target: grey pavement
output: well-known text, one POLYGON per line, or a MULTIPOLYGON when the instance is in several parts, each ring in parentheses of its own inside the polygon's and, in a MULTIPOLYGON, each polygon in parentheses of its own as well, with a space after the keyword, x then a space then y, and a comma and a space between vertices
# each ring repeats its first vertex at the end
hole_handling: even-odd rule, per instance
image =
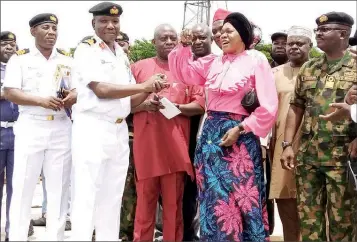
MULTIPOLYGON (((31 219, 36 219, 40 217, 41 216, 42 194, 42 188, 41 183, 38 183, 36 187, 32 204, 31 215, 31 219)), ((283 232, 282 227, 277 209, 275 206, 275 227, 273 235, 271 236, 271 240, 274 241, 283 241, 283 232)), ((6 209, 5 211, 6 205, 5 207, 6 201, 6 190, 4 186, 4 194, 2 204, 2 213, 3 217, 1 220, 1 241, 4 241, 5 237, 5 219, 6 209)), ((29 241, 43 241, 44 239, 43 240, 45 233, 45 227, 34 227, 34 235, 29 238, 29 241)), ((70 241, 71 231, 65 231, 65 241, 70 241)))

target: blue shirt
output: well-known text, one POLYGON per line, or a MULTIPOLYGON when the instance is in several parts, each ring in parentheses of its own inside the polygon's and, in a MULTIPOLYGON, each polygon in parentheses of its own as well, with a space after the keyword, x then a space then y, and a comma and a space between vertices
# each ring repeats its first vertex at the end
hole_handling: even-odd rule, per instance
MULTIPOLYGON (((9 100, 0 99, 0 121, 2 121, 13 122, 17 120, 19 114, 17 105, 13 103, 8 101, 9 100)), ((5 77, 6 64, 2 63, 1 64, 1 86, 3 85, 3 81, 5 77)))

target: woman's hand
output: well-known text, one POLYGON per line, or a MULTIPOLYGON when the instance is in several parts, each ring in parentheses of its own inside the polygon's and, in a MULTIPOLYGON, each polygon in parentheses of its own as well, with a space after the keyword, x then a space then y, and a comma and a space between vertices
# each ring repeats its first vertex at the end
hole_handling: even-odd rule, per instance
POLYGON ((220 146, 228 147, 232 146, 236 142, 240 135, 240 131, 241 132, 238 126, 237 126, 233 128, 232 128, 226 132, 227 133, 223 136, 222 141, 219 145, 220 146))

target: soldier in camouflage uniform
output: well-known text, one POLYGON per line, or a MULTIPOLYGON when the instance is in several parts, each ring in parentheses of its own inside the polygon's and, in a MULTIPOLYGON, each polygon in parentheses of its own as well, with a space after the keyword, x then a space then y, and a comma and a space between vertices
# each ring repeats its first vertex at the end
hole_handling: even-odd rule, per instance
MULTIPOLYGON (((126 120, 128 125, 129 133, 129 144, 130 150, 129 165, 127 173, 126 182, 123 195, 122 202, 120 221, 120 233, 119 238, 123 241, 133 241, 134 222, 136 206, 136 202, 137 196, 136 197, 135 176, 135 170, 133 160, 133 119, 132 115, 129 115, 126 120)), ((116 41, 123 49, 128 56, 130 47, 129 44, 129 38, 127 34, 120 32, 116 40, 116 41)))
POLYGON ((356 62, 347 50, 349 37, 354 21, 352 17, 344 13, 331 12, 316 19, 318 27, 315 31, 318 47, 325 52, 323 56, 306 62, 300 70, 295 87, 295 91, 288 114, 283 145, 284 152, 281 159, 284 169, 295 169, 294 159, 295 155, 291 146, 292 141, 303 117, 301 146, 297 155, 297 164, 296 168, 298 209, 300 221, 300 228, 303 241, 327 240, 325 214, 327 211, 329 222, 329 241, 351 241, 353 237, 352 228, 352 196, 346 189, 347 184, 346 177, 347 171, 346 167, 349 143, 357 136, 353 132, 356 128, 350 120, 345 120, 334 123, 320 119, 319 115, 331 112, 329 104, 336 102, 343 102, 348 91, 356 80, 356 62))

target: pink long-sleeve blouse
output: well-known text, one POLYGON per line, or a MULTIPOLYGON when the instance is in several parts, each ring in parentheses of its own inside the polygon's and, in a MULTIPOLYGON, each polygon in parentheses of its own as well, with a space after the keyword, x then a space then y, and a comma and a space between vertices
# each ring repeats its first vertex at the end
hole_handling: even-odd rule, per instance
POLYGON ((238 55, 226 54, 218 56, 212 54, 193 61, 192 56, 191 48, 178 45, 169 55, 169 67, 171 72, 177 80, 189 85, 203 85, 207 90, 207 110, 214 111, 228 112, 248 116, 242 123, 245 130, 261 137, 266 137, 275 122, 278 105, 278 100, 274 78, 271 68, 266 57, 261 52, 254 50, 247 50, 238 55), (256 90, 260 105, 250 116, 245 109, 241 106, 241 101, 246 93, 253 88, 256 90))

